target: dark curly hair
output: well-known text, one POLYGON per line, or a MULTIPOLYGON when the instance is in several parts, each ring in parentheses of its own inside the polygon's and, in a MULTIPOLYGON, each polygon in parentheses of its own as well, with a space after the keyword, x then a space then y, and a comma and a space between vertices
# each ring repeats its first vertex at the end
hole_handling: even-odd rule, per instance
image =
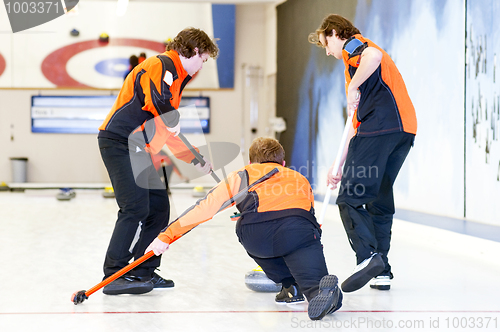
POLYGON ((319 28, 314 32, 309 34, 308 39, 310 43, 323 47, 321 43, 319 38, 321 34, 324 34, 325 38, 333 35, 333 29, 336 33, 336 36, 342 39, 348 39, 356 34, 360 34, 360 31, 347 19, 339 15, 335 14, 331 14, 325 17, 319 28))
POLYGON ((217 58, 219 50, 216 44, 215 40, 213 40, 202 30, 190 27, 185 29, 178 33, 176 37, 172 40, 166 43, 166 51, 174 50, 186 58, 190 58, 196 54, 195 48, 199 49, 198 50, 198 54, 208 53, 211 58, 217 58))

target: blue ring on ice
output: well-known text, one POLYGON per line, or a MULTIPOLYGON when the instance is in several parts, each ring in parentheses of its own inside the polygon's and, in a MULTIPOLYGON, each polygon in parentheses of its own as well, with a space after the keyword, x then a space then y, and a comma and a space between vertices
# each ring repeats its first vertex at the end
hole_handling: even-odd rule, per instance
POLYGON ((108 76, 115 77, 123 77, 128 72, 129 64, 129 59, 123 58, 111 58, 113 59, 108 59, 98 62, 95 66, 95 70, 101 74, 108 76))

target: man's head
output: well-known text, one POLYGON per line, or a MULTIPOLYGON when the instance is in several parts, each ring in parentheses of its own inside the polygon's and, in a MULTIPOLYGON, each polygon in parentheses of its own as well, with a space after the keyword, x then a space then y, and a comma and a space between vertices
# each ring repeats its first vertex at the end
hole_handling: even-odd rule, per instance
POLYGON ((279 142, 275 139, 271 138, 261 137, 254 139, 249 149, 249 158, 251 163, 275 162, 284 165, 285 152, 283 148, 279 142))
POLYGON ((139 60, 137 56, 135 55, 131 55, 129 58, 130 69, 131 67, 132 69, 139 64, 139 60))
POLYGON ((188 73, 188 74, 192 76, 202 68, 203 63, 207 61, 209 57, 217 58, 219 50, 214 40, 213 40, 202 30, 190 27, 185 29, 178 33, 174 39, 166 44, 166 51, 175 50, 181 58, 183 66, 188 73))
POLYGON ((324 18, 323 22, 317 30, 310 34, 308 38, 309 42, 326 49, 326 55, 332 55, 338 59, 342 59, 342 49, 346 40, 356 34, 360 34, 360 31, 347 19, 339 15, 331 14, 324 18))

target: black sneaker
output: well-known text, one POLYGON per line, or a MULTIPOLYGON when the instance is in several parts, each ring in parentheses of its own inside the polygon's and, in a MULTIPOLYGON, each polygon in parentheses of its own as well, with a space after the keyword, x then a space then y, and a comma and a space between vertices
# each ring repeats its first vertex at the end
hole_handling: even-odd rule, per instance
POLYGON ((338 285, 338 278, 334 275, 325 275, 321 280, 319 286, 319 291, 318 295, 313 298, 309 303, 308 308, 308 315, 311 320, 320 320, 326 315, 334 312, 341 308, 342 304, 343 295, 338 285))
POLYGON ((152 284, 153 282, 154 288, 169 288, 174 287, 174 283, 173 281, 169 279, 165 279, 161 277, 161 276, 154 272, 151 280, 152 284))
POLYGON ((275 299, 276 303, 281 304, 299 303, 304 302, 304 297, 299 288, 297 284, 296 283, 290 286, 291 287, 286 288, 282 286, 281 292, 277 294, 275 299))
POLYGON ((361 263, 357 265, 351 276, 346 279, 341 285, 342 291, 347 292, 352 292, 357 290, 363 287, 367 283, 374 277, 378 275, 384 271, 385 265, 380 254, 375 252, 372 256, 365 260, 361 263))
POLYGON ((141 281, 140 278, 129 276, 124 276, 115 280, 103 288, 103 293, 107 295, 133 294, 142 294, 147 293, 153 290, 153 283, 150 281, 141 281))

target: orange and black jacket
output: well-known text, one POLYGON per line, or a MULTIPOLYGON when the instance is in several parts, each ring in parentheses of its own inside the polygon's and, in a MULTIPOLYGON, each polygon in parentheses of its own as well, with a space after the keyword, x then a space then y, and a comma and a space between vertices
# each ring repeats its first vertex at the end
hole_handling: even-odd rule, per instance
POLYGON ((137 134, 143 137, 142 141, 148 147, 152 154, 158 153, 166 143, 170 150, 177 158, 189 163, 195 158, 178 137, 174 137, 167 127, 174 127, 178 124, 180 116, 178 109, 182 94, 184 88, 191 78, 183 67, 177 52, 172 50, 147 59, 135 67, 125 80, 122 88, 110 112, 103 123, 99 128, 99 136, 127 142, 131 134, 137 134))
POLYGON ((289 216, 301 216, 309 220, 319 229, 319 225, 314 215, 314 196, 310 185, 307 179, 299 173, 295 171, 272 162, 256 164, 251 164, 229 174, 227 178, 209 191, 207 195, 187 210, 159 234, 158 238, 165 243, 171 243, 196 226, 209 220, 219 211, 224 204, 230 203, 227 207, 236 205, 241 214, 237 226, 253 223, 259 223, 283 218, 289 216), (240 198, 235 200, 235 195, 239 192, 244 191, 247 186, 268 173, 275 168, 279 169, 277 173, 268 179, 249 189, 247 194, 240 198))
POLYGON ((395 64, 386 52, 370 40, 365 38, 358 33, 346 41, 342 51, 345 68, 346 90, 360 64, 362 51, 368 47, 374 47, 381 51, 383 55, 380 65, 370 77, 364 82, 359 87, 361 97, 356 114, 353 120, 353 125, 357 130, 357 135, 362 136, 375 136, 398 132, 404 132, 416 134, 417 130, 417 121, 414 107, 409 96, 403 79, 395 64))

